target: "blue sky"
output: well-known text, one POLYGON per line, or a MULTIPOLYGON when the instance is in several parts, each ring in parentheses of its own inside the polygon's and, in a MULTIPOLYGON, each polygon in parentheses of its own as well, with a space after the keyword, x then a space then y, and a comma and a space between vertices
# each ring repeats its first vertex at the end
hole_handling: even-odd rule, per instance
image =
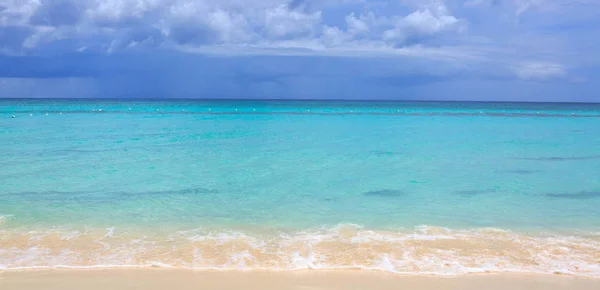
POLYGON ((354 99, 461 100, 600 102, 600 0, 471 0, 461 1, 421 0, 86 0, 0 0, 0 97, 131 98, 233 98, 354 99))

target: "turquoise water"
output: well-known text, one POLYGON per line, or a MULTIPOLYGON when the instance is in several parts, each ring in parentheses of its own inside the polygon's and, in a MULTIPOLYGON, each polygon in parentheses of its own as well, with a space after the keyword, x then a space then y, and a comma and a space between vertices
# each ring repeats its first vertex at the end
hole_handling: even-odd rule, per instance
MULTIPOLYGON (((335 229, 351 226, 353 232, 401 233, 432 232, 481 234, 480 230, 492 228, 530 237, 542 234, 581 238, 599 249, 600 211, 600 105, 574 104, 351 102, 216 101, 16 100, 0 100, 0 226, 5 236, 0 262, 6 268, 58 264, 47 260, 23 260, 23 254, 14 253, 34 247, 31 236, 26 247, 16 246, 16 236, 34 232, 60 231, 61 235, 110 230, 106 235, 112 236, 115 229, 124 237, 134 232, 173 238, 172 233, 201 229, 207 233, 242 233, 253 237, 335 229)), ((582 259, 594 265, 597 253, 582 259)), ((600 273, 600 269, 592 268, 593 276, 600 273)))

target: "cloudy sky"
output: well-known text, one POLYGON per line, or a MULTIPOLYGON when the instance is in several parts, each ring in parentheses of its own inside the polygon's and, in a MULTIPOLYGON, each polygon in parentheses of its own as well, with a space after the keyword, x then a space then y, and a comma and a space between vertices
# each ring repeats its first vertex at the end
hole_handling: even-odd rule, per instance
POLYGON ((137 98, 253 98, 461 100, 534 101, 579 101, 600 102, 600 0, 468 0, 464 1, 422 0, 0 0, 0 97, 137 98))

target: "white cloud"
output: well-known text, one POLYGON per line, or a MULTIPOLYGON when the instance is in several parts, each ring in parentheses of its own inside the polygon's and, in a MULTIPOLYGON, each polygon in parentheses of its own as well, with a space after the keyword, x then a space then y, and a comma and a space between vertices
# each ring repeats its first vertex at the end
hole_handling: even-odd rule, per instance
POLYGON ((329 46, 319 39, 315 40, 294 40, 260 43, 253 45, 243 45, 200 46, 181 45, 176 47, 181 51, 192 53, 208 54, 228 56, 244 56, 267 55, 294 56, 318 56, 341 57, 402 57, 406 58, 427 60, 440 62, 453 63, 459 62, 465 64, 484 61, 486 57, 478 53, 466 50, 462 47, 427 47, 419 45, 399 48, 391 46, 382 42, 357 42, 359 41, 346 42, 342 45, 338 46, 329 46))
POLYGON ((567 71, 563 65, 557 63, 538 61, 531 61, 527 62, 523 62, 513 66, 512 69, 518 78, 525 80, 546 80, 550 79, 563 77, 567 75, 567 71))
POLYGON ((163 8, 163 1, 153 0, 94 0, 89 3, 85 12, 87 18, 92 21, 98 22, 102 24, 113 24, 121 22, 130 21, 136 19, 142 19, 145 15, 147 13, 155 9, 163 8))
POLYGON ((219 41, 226 43, 246 42, 251 40, 252 36, 250 25, 244 16, 239 14, 232 13, 220 9, 209 14, 207 20, 210 28, 211 28, 219 33, 219 41))
POLYGON ((341 27, 324 25, 320 39, 325 47, 350 46, 355 46, 359 44, 380 45, 388 46, 383 42, 383 38, 382 34, 384 29, 392 25, 392 21, 385 17, 378 17, 373 13, 372 12, 365 14, 361 14, 357 17, 354 12, 345 16, 345 28, 341 27))
POLYGON ((352 14, 347 15, 345 19, 347 27, 348 32, 353 35, 358 35, 365 34, 369 32, 369 28, 368 24, 361 18, 365 18, 361 15, 360 19, 359 17, 358 19, 354 14, 355 13, 350 13, 352 14))
POLYGON ((317 30, 318 26, 321 22, 321 11, 308 14, 289 9, 288 5, 280 5, 266 10, 264 28, 266 31, 268 36, 272 38, 281 38, 298 36, 302 37, 307 36, 314 35, 317 30))
POLYGON ((41 1, 31 0, 27 1, 25 0, 0 0, 0 7, 4 8, 0 10, 0 26, 22 26, 27 25, 27 21, 35 12, 41 5, 41 1))
POLYGON ((449 14, 445 7, 441 6, 438 6, 434 13, 431 9, 422 10, 413 12, 403 19, 406 25, 410 27, 416 31, 420 34, 433 34, 452 27, 460 21, 457 18, 449 14))
POLYGON ((463 21, 450 14, 444 3, 438 2, 428 6, 430 7, 420 9, 411 13, 405 17, 396 18, 395 27, 384 32, 383 37, 385 40, 397 43, 402 43, 409 40, 412 37, 422 37, 448 31, 460 31, 463 27, 463 21))
MULTIPOLYGON (((510 67, 509 73, 524 79, 546 79, 566 74, 563 66, 544 63, 522 63, 511 65, 521 59, 529 59, 533 56, 542 59, 550 59, 573 66, 573 62, 556 57, 557 46, 544 45, 544 56, 535 45, 541 42, 530 35, 504 33, 503 26, 501 35, 470 35, 476 27, 463 34, 468 23, 464 11, 453 12, 440 0, 421 1, 409 0, 395 2, 387 1, 388 7, 368 6, 374 1, 348 0, 297 0, 259 0, 253 1, 233 0, 0 0, 0 28, 18 25, 25 37, 0 38, 0 42, 14 41, 14 45, 0 45, 0 53, 11 54, 41 53, 46 45, 54 44, 53 49, 76 52, 84 46, 86 52, 115 52, 120 50, 156 47, 208 54, 234 55, 317 55, 355 57, 369 57, 373 56, 422 58, 451 61, 465 67, 476 61, 485 66, 503 68, 503 74, 508 74, 505 68, 510 67), (78 9, 41 9, 42 5, 60 3, 72 3, 78 9), (529 45, 517 46, 507 40, 503 43, 494 36, 518 38, 529 45), (71 21, 38 21, 41 19, 57 19, 67 12, 71 21), (30 20, 36 14, 41 18, 36 22, 30 20), (337 7, 349 4, 342 12, 337 7)), ((539 9, 538 0, 506 0, 502 12, 511 16, 517 7, 514 1, 521 1, 521 9, 539 9)), ((491 6, 495 0, 471 0, 462 3, 466 5, 491 6)), ((485 10, 485 13, 495 13, 496 9, 468 9, 469 13, 485 10)), ((543 4, 563 2, 568 0, 545 0, 543 4)), ((461 9, 461 4, 450 6, 454 9, 461 9)))
MULTIPOLYGON (((226 56, 247 56, 266 55, 371 58, 364 63, 383 62, 391 66, 405 68, 410 74, 421 71, 429 74, 460 73, 472 78, 521 79, 531 82, 517 82, 523 85, 540 85, 541 81, 552 80, 593 83, 594 77, 590 74, 600 63, 599 54, 592 49, 597 46, 598 0, 466 0, 459 3, 439 0, 254 0, 0 0, 0 55, 43 55, 48 51, 59 54, 80 53, 82 58, 102 53, 112 53, 127 49, 133 55, 142 50, 148 52, 158 46, 160 50, 226 56)), ((77 88, 85 86, 86 81, 77 81, 77 88)), ((60 87, 70 88, 65 82, 60 87)), ((28 86, 25 81, 18 85, 28 86)))
POLYGON ((237 45, 247 47, 270 45, 274 48, 281 48, 293 43, 299 48, 320 50, 343 46, 354 47, 364 46, 369 52, 371 47, 401 47, 404 40, 413 36, 430 36, 453 29, 462 21, 451 15, 441 1, 407 14, 387 17, 377 16, 372 12, 357 14, 350 12, 343 19, 343 25, 336 26, 324 22, 322 9, 344 5, 365 5, 372 2, 361 0, 330 0, 324 1, 302 0, 259 0, 250 2, 239 0, 58 0, 51 1, 31 0, 0 0, 0 5, 5 8, 0 11, 0 23, 7 25, 19 25, 31 30, 31 34, 20 44, 23 49, 32 49, 59 40, 74 39, 72 52, 83 46, 90 50, 101 48, 108 52, 135 47, 160 45, 165 47, 202 46, 228 47, 237 45), (93 41, 104 41, 104 45, 89 44, 93 41))
POLYGON ((351 37, 352 36, 343 31, 339 28, 338 27, 334 27, 326 26, 323 30, 323 35, 321 36, 321 40, 324 45, 329 47, 333 47, 340 46, 346 43, 351 37))

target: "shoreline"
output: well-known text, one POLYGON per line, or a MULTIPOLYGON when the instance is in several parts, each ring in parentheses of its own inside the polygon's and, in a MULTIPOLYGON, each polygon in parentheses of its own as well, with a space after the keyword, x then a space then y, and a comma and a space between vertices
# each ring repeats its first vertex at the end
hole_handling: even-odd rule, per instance
POLYGON ((163 289, 170 287, 177 289, 223 289, 227 290, 240 289, 317 289, 321 290, 352 289, 371 289, 380 290, 403 289, 487 289, 493 290, 508 289, 514 290, 519 289, 547 289, 551 290, 574 289, 586 290, 600 289, 600 279, 562 275, 506 274, 469 274, 457 276, 403 275, 374 271, 348 270, 325 270, 271 271, 264 270, 240 271, 165 269, 64 269, 42 270, 22 270, 0 271, 0 288, 4 290, 57 289, 63 290, 88 289, 96 290, 105 289, 163 289))
POLYGON ((562 275, 576 277, 600 278, 600 269, 598 265, 600 240, 595 236, 532 236, 496 229, 453 230, 439 227, 421 227, 412 231, 400 232, 372 231, 352 225, 340 225, 336 227, 306 231, 271 238, 239 232, 181 231, 162 236, 146 236, 142 234, 116 231, 113 227, 100 231, 61 231, 35 232, 0 230, 0 249, 7 249, 0 252, 0 271, 99 270, 130 270, 161 269, 199 271, 257 271, 290 272, 307 270, 318 271, 379 271, 400 276, 422 275, 444 277, 478 274, 525 275, 562 275))
POLYGON ((37 273, 81 272, 142 272, 146 271, 167 272, 212 273, 223 273, 246 274, 266 273, 290 275, 300 274, 331 273, 372 273, 382 275, 400 277, 412 277, 449 279, 476 276, 514 276, 537 277, 561 277, 579 279, 592 280, 600 282, 600 276, 592 275, 581 275, 570 273, 556 272, 552 273, 546 272, 492 271, 485 270, 454 273, 430 272, 395 272, 377 268, 367 268, 358 266, 354 267, 322 268, 271 269, 267 268, 250 269, 237 268, 221 268, 215 267, 201 268, 177 267, 158 263, 149 265, 108 265, 86 266, 75 266, 31 267, 9 268, 0 268, 0 278, 2 274, 37 273))
POLYGON ((40 231, 15 230, 0 228, 0 250, 0 270, 101 269, 142 269, 155 268, 193 270, 265 270, 270 271, 327 270, 355 270, 382 271, 400 275, 422 275, 451 276, 475 273, 567 275, 600 278, 600 269, 598 265, 600 241, 598 236, 540 235, 529 235, 505 230, 488 228, 474 229, 452 229, 440 227, 424 226, 404 231, 390 231, 372 230, 351 224, 342 224, 331 228, 310 229, 296 232, 265 235, 254 232, 201 230, 170 231, 153 235, 146 233, 112 228, 79 230, 55 229, 40 231))

